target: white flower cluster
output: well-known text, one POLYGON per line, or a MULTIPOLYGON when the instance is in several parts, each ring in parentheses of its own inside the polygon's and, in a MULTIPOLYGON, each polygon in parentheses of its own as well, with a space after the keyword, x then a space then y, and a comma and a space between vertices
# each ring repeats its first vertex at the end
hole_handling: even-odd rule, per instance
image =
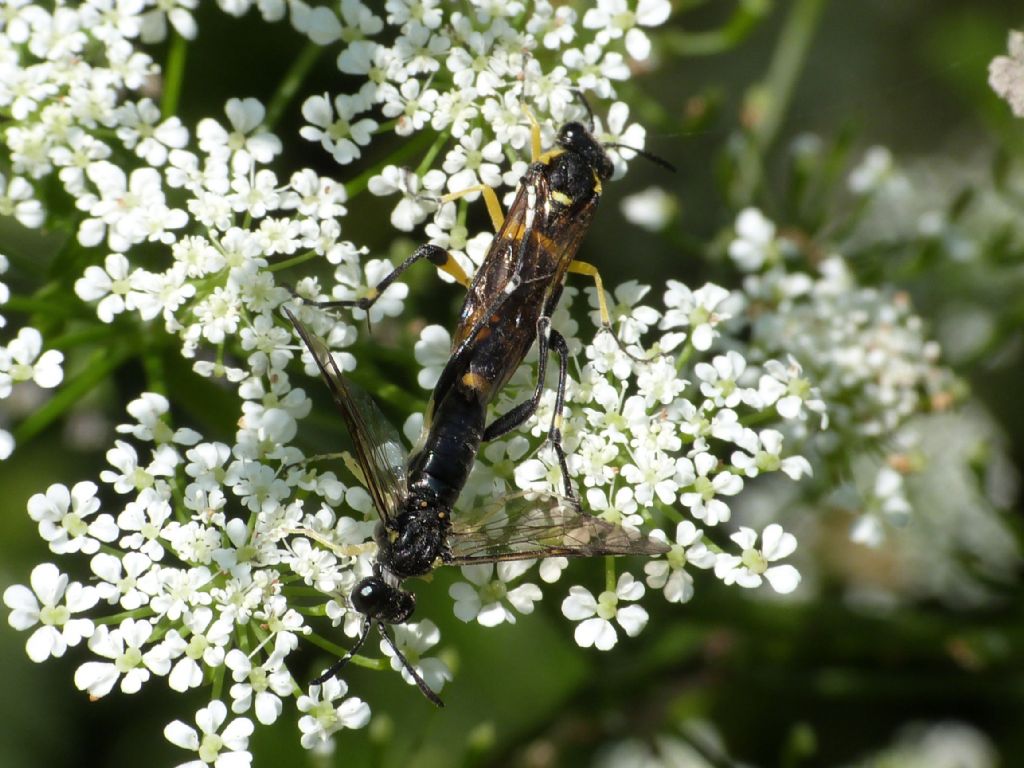
POLYGON ((775 224, 754 208, 738 214, 735 237, 728 252, 745 273, 742 311, 749 313, 752 333, 749 357, 788 354, 788 364, 771 368, 779 387, 778 411, 783 415, 801 399, 810 410, 820 410, 820 402, 827 402, 832 431, 871 439, 888 434, 921 408, 922 400, 940 408, 949 405, 953 380, 948 370, 938 364, 940 347, 926 336, 922 321, 913 311, 907 295, 859 285, 842 257, 836 253, 819 260, 816 275, 788 265, 786 255, 796 253, 796 245, 777 235, 775 224), (802 372, 805 367, 817 386, 813 391, 802 372))
POLYGON ((998 56, 991 61, 989 67, 989 84, 997 94, 1008 102, 1014 114, 1019 117, 1024 117, 1024 33, 1013 29, 1009 34, 1008 45, 1008 56, 998 56))
MULTIPOLYGON (((860 479, 860 511, 850 533, 853 541, 876 546, 885 538, 885 525, 904 525, 913 511, 905 490, 905 476, 916 470, 900 459, 899 433, 913 417, 928 410, 943 411, 952 406, 959 386, 950 370, 939 364, 940 346, 928 337, 921 318, 913 313, 908 295, 860 285, 843 256, 833 254, 818 260, 815 273, 801 269, 798 243, 778 234, 775 224, 754 208, 739 213, 728 255, 746 275, 740 310, 749 320, 750 339, 743 351, 750 360, 786 353, 788 364, 764 363, 776 381, 778 413, 787 415, 802 401, 809 410, 820 411, 827 402, 829 431, 814 442, 813 452, 829 467, 820 473, 826 480, 825 492, 833 495, 853 477, 860 479), (890 452, 891 460, 880 465, 875 459, 879 450, 890 452), (863 466, 872 466, 872 476, 864 478, 863 466)), ((851 176, 851 185, 865 195, 879 188, 878 178, 891 167, 886 153, 875 148, 851 176)))
MULTIPOLYGON (((270 167, 284 147, 264 126, 266 107, 251 97, 228 100, 224 119, 205 118, 192 131, 138 93, 159 70, 138 42, 195 35, 194 1, 89 0, 73 8, 14 3, 0 18, 0 108, 8 118, 0 134, 11 161, 1 181, 0 210, 33 227, 45 221, 42 180, 54 174, 78 210, 77 242, 96 256, 73 284, 78 298, 95 306, 96 326, 161 321, 197 374, 230 387, 238 396, 237 430, 230 444, 173 424, 169 401, 148 391, 132 402, 98 483, 54 484, 28 501, 29 513, 55 557, 86 556, 93 576, 87 584, 70 580, 66 569, 46 562, 3 595, 13 627, 32 631, 26 650, 38 662, 85 641, 92 657, 77 668, 74 683, 92 696, 134 692, 156 677, 182 692, 210 683, 224 696, 195 713, 197 729, 175 720, 164 734, 206 762, 247 764, 252 721, 274 723, 288 697, 295 697, 303 746, 321 746, 339 729, 365 726, 369 708, 336 679, 305 691, 287 667, 303 636, 333 654, 345 652, 310 624, 319 618, 355 637, 361 620, 345 598, 373 565, 372 523, 334 512, 343 506, 369 513, 368 494, 315 467, 294 443, 311 403, 285 372, 297 349, 278 309, 293 296, 275 277, 279 271, 321 258, 335 271, 329 291, 310 278, 295 280, 295 292, 306 298, 363 296, 391 267, 341 236, 350 196, 341 184, 307 169, 280 176, 270 167)), ((569 296, 555 319, 585 362, 570 383, 564 431, 573 480, 592 509, 610 522, 656 529, 670 553, 646 565, 646 585, 678 603, 694 594, 690 567, 711 569, 722 581, 752 588, 765 580, 780 593, 797 587, 796 570, 774 562, 792 553, 796 540, 777 526, 710 535, 731 518, 729 502, 752 477, 778 471, 798 480, 810 467, 765 420, 803 419, 820 408, 809 386, 792 393, 792 368, 771 360, 756 368, 735 352, 712 354, 728 314, 728 292, 714 285, 692 290, 672 281, 661 310, 640 303, 650 289, 630 282, 614 291, 616 331, 582 347, 568 318, 569 296)), ((523 172, 532 119, 539 120, 547 147, 557 123, 584 114, 576 89, 609 99, 633 60, 651 54, 645 28, 668 16, 668 0, 605 0, 584 12, 567 5, 480 2, 449 12, 436 2, 388 1, 383 17, 356 0, 313 8, 294 1, 257 3, 265 19, 284 17, 324 46, 339 43, 338 68, 366 81, 356 93, 309 97, 303 137, 320 142, 342 164, 353 160, 383 125, 404 136, 430 126, 455 144, 442 158, 440 142, 416 172, 383 165, 367 184, 373 194, 402 193, 391 218, 397 229, 411 228, 435 214, 426 231, 472 269, 486 251, 489 235, 470 238, 455 204, 437 205, 436 194, 482 183, 513 187, 523 172)), ((572 584, 562 605, 582 645, 608 649, 617 641, 613 620, 630 636, 644 628, 644 583, 610 563, 603 593, 572 584)), ((550 424, 554 399, 547 397, 525 433, 488 445, 463 503, 505 487, 560 489, 557 463, 526 455, 550 424)), ((543 593, 533 584, 508 587, 529 565, 472 568, 452 591, 457 617, 492 626, 529 612, 543 593)), ((0 350, 0 398, 19 381, 54 387, 62 381, 62 353, 45 350, 39 331, 28 326, 0 350)), ((427 620, 396 628, 396 646, 429 685, 439 691, 452 673, 428 652, 441 641, 437 627, 427 620)), ((304 306, 294 311, 336 351, 356 341, 357 327, 304 306)), ((644 134, 617 102, 599 139, 642 147, 644 134)), ((405 287, 396 283, 370 311, 371 323, 401 313, 405 287)), ((535 369, 525 366, 496 406, 502 412, 534 388, 535 369)), ((538 568, 543 581, 556 581, 565 563, 550 559, 538 568)), ((252 3, 222 0, 225 10, 241 15, 252 3)), ((355 357, 338 351, 339 366, 353 368, 355 357)), ((389 645, 381 649, 414 682, 389 645)), ((11 436, 0 432, 0 451, 11 452, 11 436)))
MULTIPOLYGON (((804 398, 782 407, 776 362, 769 361, 757 373, 736 351, 713 356, 708 352, 728 316, 721 308, 729 293, 712 284, 693 291, 672 280, 664 296, 665 310, 641 303, 650 289, 632 282, 615 289, 611 304, 618 339, 602 333, 581 350, 586 363, 569 379, 562 430, 570 471, 585 498, 587 508, 609 522, 646 529, 672 522, 672 535, 656 528, 652 535, 669 545, 669 554, 645 564, 646 585, 674 603, 687 602, 694 594, 692 569, 711 569, 724 583, 756 588, 766 581, 778 593, 789 593, 799 584, 799 574, 792 565, 775 564, 796 550, 796 538, 771 524, 761 534, 745 526, 730 537, 717 534, 732 517, 728 499, 742 492, 748 479, 780 471, 795 481, 811 472, 809 461, 784 449, 783 433, 769 425, 757 430, 743 425, 747 421, 798 421, 822 407, 820 401, 804 398), (646 348, 640 341, 657 332, 656 338, 646 348)), ((628 636, 638 635, 648 621, 648 612, 635 602, 644 596, 645 584, 628 573, 616 574, 614 561, 609 561, 605 589, 596 596, 582 585, 572 586, 561 608, 565 616, 578 622, 577 643, 608 650, 618 642, 615 621, 628 636)), ((556 459, 542 451, 530 457, 531 441, 521 434, 487 445, 459 502, 468 509, 507 487, 510 474, 520 490, 557 492, 562 483, 556 459)), ((535 584, 510 585, 527 571, 522 564, 462 568, 467 580, 450 588, 459 618, 489 626, 516 619, 513 611, 529 614, 542 593, 535 584)), ((417 358, 426 365, 421 381, 432 382, 441 353, 451 346, 446 332, 435 325, 422 330, 417 358)), ((502 392, 495 412, 502 413, 528 397, 533 387, 534 367, 526 366, 502 392)), ((554 392, 548 392, 526 428, 535 439, 546 435, 553 416, 554 392)), ((569 338, 577 336, 569 311, 574 291, 568 290, 554 321, 569 338)), ((545 560, 538 575, 546 582, 558 579, 560 565, 545 560)))

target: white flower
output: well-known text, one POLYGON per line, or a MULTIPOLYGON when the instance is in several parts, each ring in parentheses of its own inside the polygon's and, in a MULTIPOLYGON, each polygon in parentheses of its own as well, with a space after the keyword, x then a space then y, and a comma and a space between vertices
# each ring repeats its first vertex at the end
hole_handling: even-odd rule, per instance
POLYGON ((13 436, 7 431, 3 429, 0 429, 0 461, 6 460, 10 456, 14 449, 15 445, 13 436))
POLYGON ((170 408, 170 404, 166 397, 157 393, 143 392, 139 397, 129 403, 126 409, 129 414, 136 419, 136 424, 122 424, 117 426, 116 431, 123 434, 130 434, 140 441, 163 443, 174 442, 185 445, 194 445, 200 438, 199 433, 187 428, 182 428, 172 431, 164 420, 170 408))
POLYGON ((305 713, 299 720, 299 728, 302 732, 301 743, 304 748, 311 749, 322 745, 336 732, 344 728, 362 728, 369 722, 370 710, 367 704, 360 699, 355 697, 344 699, 336 706, 335 700, 343 698, 347 692, 347 683, 337 678, 331 678, 319 686, 311 686, 309 695, 298 696, 296 706, 299 711, 305 713))
POLYGON ((583 19, 583 27, 597 30, 597 41, 602 44, 625 36, 625 47, 631 57, 637 60, 646 60, 650 54, 650 42, 646 35, 637 25, 648 26, 658 26, 666 21, 671 11, 671 4, 666 0, 638 0, 635 11, 630 8, 626 0, 598 0, 596 6, 588 9, 583 19))
POLYGON ((431 88, 421 91, 422 83, 418 79, 410 78, 397 87, 389 83, 382 84, 378 92, 378 99, 383 103, 382 112, 388 118, 397 118, 395 132, 401 136, 408 136, 422 128, 430 118, 436 104, 438 92, 431 88))
POLYGON ((738 451, 732 454, 731 463, 748 477, 754 477, 763 472, 781 471, 794 480, 813 474, 811 465, 805 457, 797 455, 781 458, 783 435, 778 430, 766 429, 758 433, 745 429, 737 441, 749 454, 738 451))
POLYGON ((707 351, 718 334, 716 326, 731 315, 716 311, 719 305, 729 297, 729 291, 710 283, 695 291, 675 280, 667 281, 668 290, 665 295, 664 302, 667 309, 659 326, 662 330, 688 326, 692 328, 690 332, 692 346, 699 351, 707 351))
POLYGON ((430 170, 422 179, 412 172, 389 164, 383 168, 380 174, 369 178, 368 189, 374 195, 385 196, 400 192, 404 196, 392 212, 390 219, 393 226, 402 231, 410 231, 418 224, 425 220, 429 212, 436 208, 436 201, 421 193, 421 187, 430 192, 435 192, 441 189, 445 180, 444 172, 430 170))
POLYGON ((676 459, 663 451, 645 444, 630 452, 632 460, 621 468, 621 476, 628 483, 634 486, 634 494, 637 502, 645 506, 651 504, 656 496, 664 504, 669 505, 674 503, 679 486, 677 477, 679 470, 679 463, 686 459, 676 459))
POLYGON ((637 123, 628 124, 629 114, 629 107, 625 102, 617 101, 609 107, 606 118, 606 124, 602 129, 597 131, 597 138, 604 144, 621 144, 621 147, 610 148, 609 153, 615 167, 615 178, 622 176, 626 169, 626 160, 634 156, 630 149, 642 150, 645 144, 646 132, 644 128, 637 123))
POLYGON ((230 132, 211 118, 204 119, 198 124, 196 132, 200 148, 219 161, 226 162, 230 160, 237 175, 247 173, 254 163, 267 164, 282 150, 280 138, 269 132, 256 132, 266 116, 265 107, 255 98, 238 99, 233 97, 227 101, 225 111, 232 128, 230 132))
POLYGON ((719 554, 715 563, 715 575, 727 584, 735 584, 748 588, 759 587, 765 579, 775 591, 781 594, 792 592, 799 585, 800 573, 791 565, 768 566, 770 563, 787 557, 794 552, 797 546, 797 539, 791 534, 785 532, 779 524, 769 524, 761 534, 762 547, 756 549, 757 533, 752 528, 742 527, 730 537, 742 550, 742 555, 719 554))
POLYGON ((41 623, 26 642, 26 652, 30 659, 38 663, 50 657, 62 657, 68 646, 76 646, 83 638, 93 635, 94 627, 92 620, 81 618, 72 618, 72 614, 88 610, 96 604, 99 598, 95 588, 68 581, 67 575, 61 574, 53 564, 43 563, 35 567, 30 575, 31 590, 21 585, 13 585, 4 590, 4 604, 12 610, 7 620, 14 629, 23 631, 41 623))
POLYGON ((711 364, 700 362, 694 368, 695 375, 701 380, 701 394, 713 401, 718 408, 734 408, 743 402, 751 402, 754 394, 739 385, 739 381, 746 368, 746 360, 737 351, 731 350, 724 355, 719 355, 713 358, 711 364))
POLYGON ((710 452, 700 452, 693 458, 693 466, 697 475, 692 479, 693 491, 681 494, 680 500, 683 505, 689 507, 694 517, 704 521, 710 526, 729 520, 731 512, 727 504, 716 497, 720 495, 737 495, 743 488, 743 478, 725 468, 719 467, 719 460, 710 452))
POLYGON ((775 240, 776 230, 775 224, 767 218, 757 208, 746 208, 738 214, 735 225, 736 239, 729 244, 729 255, 740 269, 747 272, 754 272, 776 262, 780 256, 779 248, 775 240))
POLYGON ((126 300, 132 290, 132 272, 130 263, 123 254, 114 253, 107 256, 104 262, 104 267, 93 265, 87 267, 82 277, 75 282, 74 290, 83 301, 99 301, 96 310, 98 318, 105 323, 111 323, 115 316, 123 312, 128 306, 130 300, 126 300))
POLYGON ((343 29, 334 9, 326 6, 311 6, 301 2, 293 2, 289 4, 291 11, 291 21, 294 28, 301 33, 307 35, 312 42, 321 46, 326 46, 340 39, 343 33, 343 29))
POLYGON ((334 98, 333 107, 327 95, 309 97, 302 105, 302 116, 311 124, 300 128, 300 135, 307 140, 320 142, 324 149, 332 154, 337 163, 345 165, 361 157, 360 146, 368 145, 379 124, 371 118, 354 119, 361 113, 368 111, 371 106, 369 95, 361 91, 354 95, 339 95, 334 98))
POLYGON ((1024 33, 1011 29, 1008 40, 1008 48, 1009 56, 997 56, 989 63, 989 84, 995 92, 1009 103, 1014 114, 1019 117, 1024 117, 1024 33))
POLYGON ((183 692, 201 685, 206 671, 215 669, 224 663, 225 648, 231 640, 235 624, 230 619, 222 617, 214 621, 214 613, 209 607, 199 606, 185 619, 184 624, 190 633, 186 640, 175 630, 171 630, 165 642, 169 644, 172 656, 179 656, 168 676, 168 685, 172 690, 183 692))
MULTIPOLYGON (((449 192, 459 192, 481 184, 496 188, 502 184, 501 166, 505 158, 500 143, 495 140, 483 144, 484 134, 481 128, 474 128, 460 138, 459 142, 447 155, 442 166, 445 173, 449 174, 447 185, 449 192)), ((471 202, 479 193, 475 192, 464 197, 471 202)))
POLYGON ((284 651, 276 651, 261 665, 254 665, 251 658, 239 649, 235 648, 229 651, 225 658, 225 664, 231 671, 234 682, 230 690, 232 701, 232 711, 237 714, 247 712, 252 705, 258 722, 267 725, 273 723, 281 714, 283 707, 281 697, 291 696, 294 682, 283 664, 285 655, 284 651))
POLYGON ((35 198, 35 193, 30 183, 21 177, 15 176, 8 182, 4 174, 0 173, 0 216, 13 216, 19 223, 28 228, 39 228, 45 220, 45 212, 40 201, 35 198))
POLYGON ((196 753, 199 759, 185 764, 178 768, 201 768, 211 764, 216 768, 245 768, 251 764, 251 754, 247 751, 249 738, 255 728, 249 718, 235 718, 221 730, 227 718, 227 708, 221 700, 214 700, 207 706, 197 711, 195 719, 199 732, 177 719, 164 728, 164 737, 174 745, 196 753))
POLYGON ((150 166, 163 166, 166 162, 169 148, 183 149, 188 143, 188 132, 178 117, 173 116, 162 122, 159 108, 150 98, 145 98, 136 103, 128 103, 118 109, 116 115, 118 125, 117 134, 126 148, 131 149, 150 166))
POLYGON ((624 486, 617 489, 610 500, 603 488, 588 488, 586 493, 587 501, 587 506, 593 514, 613 524, 636 528, 643 524, 643 516, 638 511, 638 505, 631 487, 624 486))
POLYGON ((508 583, 516 579, 532 566, 532 561, 511 561, 497 563, 497 578, 492 578, 496 569, 493 563, 462 566, 462 574, 470 583, 458 582, 449 587, 449 594, 455 601, 454 614, 464 622, 475 620, 483 626, 491 627, 506 622, 515 623, 515 614, 505 605, 505 601, 522 614, 533 613, 534 603, 543 597, 539 587, 533 584, 522 584, 512 589, 508 589, 508 583))
POLYGON ((826 406, 817 387, 813 387, 808 379, 803 377, 801 365, 790 354, 787 366, 776 360, 769 360, 764 364, 765 374, 759 379, 758 394, 766 407, 774 404, 779 415, 786 419, 806 419, 806 410, 820 414, 821 427, 825 428, 828 424, 826 406))
MULTIPOLYGON (((611 323, 620 325, 619 340, 627 344, 637 342, 642 335, 658 322, 661 313, 651 307, 640 303, 650 290, 650 286, 641 284, 635 280, 630 280, 615 287, 610 298, 606 295, 611 323)), ((589 307, 593 308, 590 315, 595 325, 599 325, 602 321, 599 310, 599 303, 596 288, 587 289, 589 307)))
POLYGON ((125 252, 133 245, 148 240, 169 243, 173 237, 169 230, 183 228, 189 219, 184 210, 168 208, 165 201, 160 172, 150 167, 137 168, 128 175, 118 166, 107 160, 91 163, 85 174, 96 187, 97 194, 82 194, 76 201, 77 207, 88 212, 90 216, 81 222, 78 232, 79 243, 88 247, 98 245, 106 235, 108 246, 114 251, 125 252))
POLYGON ((425 389, 432 389, 436 383, 451 354, 451 338, 447 330, 441 325, 428 325, 421 330, 419 339, 414 346, 414 353, 416 361, 422 366, 420 371, 417 375, 417 383, 425 389))
POLYGON ((193 40, 197 33, 197 25, 190 11, 198 6, 198 0, 163 0, 154 7, 142 15, 141 40, 146 43, 155 43, 163 41, 167 35, 167 26, 168 22, 181 37, 187 40, 193 40))
POLYGON ((61 366, 64 358, 61 352, 54 350, 42 351, 42 336, 38 330, 29 326, 21 328, 16 338, 9 343, 6 348, 0 347, 0 398, 6 397, 10 391, 11 384, 31 380, 42 388, 55 388, 63 379, 63 372, 61 366))
POLYGON ((619 577, 615 591, 604 591, 595 599, 589 591, 579 586, 573 586, 562 604, 562 612, 568 619, 581 622, 575 630, 575 641, 582 647, 595 647, 600 650, 609 650, 617 643, 617 634, 612 622, 613 618, 631 638, 641 633, 648 620, 648 613, 639 605, 618 606, 620 601, 635 601, 640 599, 645 591, 642 583, 634 580, 631 574, 625 573, 619 577))
MULTIPOLYGON (((376 286, 394 270, 393 264, 385 259, 372 259, 365 262, 361 271, 358 264, 341 263, 335 268, 335 278, 338 282, 332 292, 333 299, 340 301, 355 301, 377 295, 376 286)), ((380 294, 368 311, 370 325, 378 324, 384 317, 395 317, 401 314, 405 299, 409 291, 408 285, 401 281, 395 281, 380 294)), ((352 310, 352 317, 359 321, 367 316, 367 311, 355 306, 352 310)))
POLYGON ((137 552, 128 552, 121 558, 105 553, 96 554, 90 562, 90 567, 99 580, 96 585, 97 595, 112 604, 116 603, 126 610, 135 610, 148 602, 149 596, 142 588, 146 576, 153 564, 149 557, 137 552))
POLYGON ((153 631, 153 625, 146 620, 123 619, 118 628, 112 630, 104 625, 99 626, 89 641, 89 648, 98 655, 111 660, 110 662, 87 662, 78 667, 75 673, 75 686, 95 697, 105 696, 120 679, 120 691, 126 694, 135 694, 150 677, 151 672, 160 675, 166 675, 170 668, 170 660, 165 647, 158 645, 144 652, 143 647, 149 640, 153 631))
POLYGON ((104 514, 93 517, 100 508, 100 501, 96 496, 98 489, 94 482, 84 481, 76 484, 69 492, 64 484, 52 484, 44 494, 35 494, 28 501, 29 516, 38 523, 40 537, 47 541, 52 552, 60 554, 79 552, 92 555, 99 550, 100 542, 108 543, 116 539, 119 532, 112 515, 104 514))
POLYGON ((879 189, 885 180, 891 176, 895 164, 891 153, 885 146, 873 146, 866 151, 861 161, 850 173, 848 177, 848 187, 855 194, 862 195, 869 194, 879 189))
POLYGON ((623 215, 630 223, 652 232, 658 232, 664 229, 676 215, 678 211, 678 200, 661 187, 651 186, 640 192, 624 197, 620 203, 620 209, 623 215))
MULTIPOLYGON (((690 521, 686 520, 678 524, 676 531, 676 539, 668 553, 661 559, 653 560, 645 564, 646 582, 653 589, 663 589, 663 593, 667 601, 677 603, 689 602, 694 593, 692 576, 686 569, 687 564, 704 569, 713 567, 717 556, 705 546, 702 540, 703 532, 690 521)), ((667 541, 663 532, 656 529, 651 535, 652 539, 667 541)))

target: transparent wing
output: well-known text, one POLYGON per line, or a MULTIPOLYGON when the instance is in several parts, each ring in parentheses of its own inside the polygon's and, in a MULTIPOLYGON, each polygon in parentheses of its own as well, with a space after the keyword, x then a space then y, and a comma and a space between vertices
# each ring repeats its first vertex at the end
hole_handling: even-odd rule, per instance
POLYGON ((453 564, 462 564, 554 556, 581 557, 604 555, 658 555, 669 551, 668 546, 640 532, 609 523, 581 510, 575 501, 556 495, 530 492, 513 494, 494 501, 472 516, 457 515, 448 539, 453 564))
POLYGON ((288 309, 283 309, 314 359, 346 423, 355 447, 356 456, 378 513, 385 522, 391 521, 406 493, 406 468, 407 454, 400 435, 385 417, 369 394, 345 379, 323 341, 315 335, 288 309))

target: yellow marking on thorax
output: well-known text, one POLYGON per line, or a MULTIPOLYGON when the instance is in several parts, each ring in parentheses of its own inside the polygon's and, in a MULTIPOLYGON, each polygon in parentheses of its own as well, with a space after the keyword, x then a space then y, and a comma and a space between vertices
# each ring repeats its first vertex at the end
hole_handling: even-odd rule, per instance
POLYGON ((601 195, 603 190, 602 186, 602 182, 600 178, 596 172, 592 168, 592 172, 594 180, 594 193, 597 195, 601 195))
POLYGON ((463 385, 472 390, 484 390, 489 382, 483 376, 471 371, 463 375, 461 381, 463 385))
POLYGON ((541 154, 536 158, 535 162, 547 165, 556 157, 566 152, 565 148, 557 147, 541 154))
POLYGON ((562 191, 554 190, 550 192, 551 198, 562 205, 568 207, 572 205, 573 199, 562 191))

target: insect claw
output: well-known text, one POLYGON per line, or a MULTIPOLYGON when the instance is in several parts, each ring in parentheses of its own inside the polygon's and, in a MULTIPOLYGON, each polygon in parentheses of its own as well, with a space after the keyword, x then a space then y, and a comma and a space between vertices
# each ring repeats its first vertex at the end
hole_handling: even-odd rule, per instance
POLYGON ((597 332, 603 332, 608 333, 615 342, 619 349, 628 357, 635 362, 640 363, 647 363, 651 362, 658 357, 663 355, 657 354, 650 356, 639 356, 630 351, 625 344, 617 335, 611 325, 602 324, 597 332))

